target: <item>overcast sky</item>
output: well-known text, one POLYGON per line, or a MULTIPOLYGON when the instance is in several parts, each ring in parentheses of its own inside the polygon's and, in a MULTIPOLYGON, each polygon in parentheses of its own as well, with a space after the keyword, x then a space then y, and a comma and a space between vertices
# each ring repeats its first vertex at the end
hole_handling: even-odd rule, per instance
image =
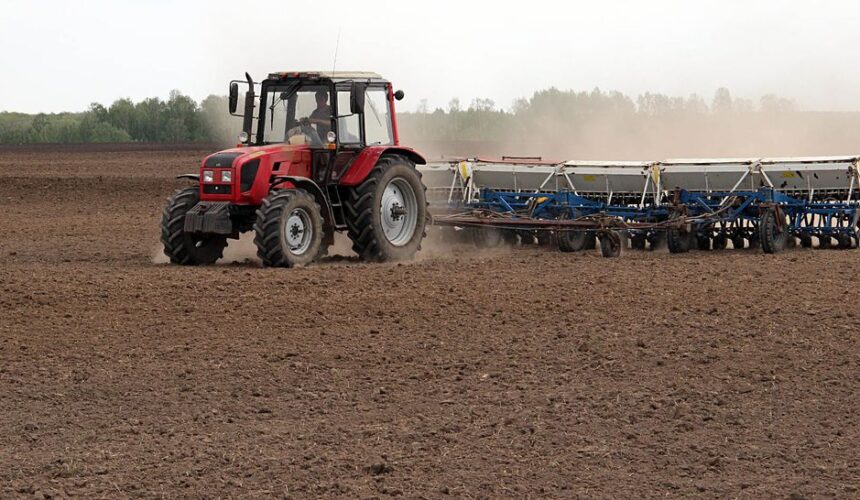
POLYGON ((453 96, 467 104, 475 97, 485 97, 508 109, 514 99, 544 88, 619 90, 633 96, 648 90, 681 96, 696 92, 710 100, 716 87, 727 86, 734 95, 752 98, 771 92, 795 99, 803 109, 860 110, 860 2, 835 0, 711 0, 457 1, 315 0, 311 1, 95 0, 0 0, 0 110, 31 112, 81 111, 94 101, 108 104, 119 97, 165 97, 175 88, 199 100, 211 93, 225 94, 228 81, 248 71, 258 79, 271 71, 291 69, 332 69, 337 36, 341 32, 336 69, 376 70, 395 82, 408 95, 402 106, 413 110, 424 97, 432 107, 445 107, 453 96))

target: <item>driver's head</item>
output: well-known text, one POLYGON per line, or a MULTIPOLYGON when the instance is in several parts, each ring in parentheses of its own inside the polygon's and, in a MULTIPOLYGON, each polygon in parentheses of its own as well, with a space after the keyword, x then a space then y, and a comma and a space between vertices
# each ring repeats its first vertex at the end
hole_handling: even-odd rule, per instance
POLYGON ((328 93, 325 91, 318 91, 315 95, 316 102, 318 107, 322 107, 326 105, 328 100, 328 93))

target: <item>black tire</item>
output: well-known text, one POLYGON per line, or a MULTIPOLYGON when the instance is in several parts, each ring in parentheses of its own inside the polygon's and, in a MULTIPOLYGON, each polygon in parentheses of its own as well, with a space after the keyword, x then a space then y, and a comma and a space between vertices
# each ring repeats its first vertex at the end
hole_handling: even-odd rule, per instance
POLYGON ((518 231, 519 240, 522 245, 533 245, 538 243, 538 240, 534 232, 530 231, 518 231))
POLYGON ((645 250, 646 246, 647 239, 644 233, 639 232, 634 234, 630 237, 631 245, 631 249, 640 250, 645 250))
POLYGON ((666 247, 666 232, 658 230, 648 232, 646 239, 649 245, 649 249, 652 251, 661 250, 666 247))
POLYGON ((837 241, 837 245, 839 249, 851 249, 853 246, 853 240, 851 236, 845 233, 841 233, 836 236, 837 241))
POLYGON ((586 232, 586 237, 584 249, 587 250, 594 250, 597 246, 597 239, 596 235, 592 232, 586 232))
POLYGON ((711 239, 707 234, 697 233, 695 239, 696 248, 703 251, 707 251, 711 250, 711 239))
POLYGON ((828 249, 832 247, 832 239, 830 235, 828 234, 823 234, 818 236, 819 242, 819 248, 822 249, 828 249))
POLYGON ((607 258, 612 258, 619 257, 621 253, 622 243, 622 237, 615 231, 602 234, 598 237, 600 247, 601 255, 607 258))
POLYGON ((722 250, 727 249, 728 239, 725 235, 721 233, 722 234, 718 234, 714 237, 712 246, 713 250, 722 250))
POLYGON ((745 240, 742 234, 736 234, 731 237, 732 244, 734 249, 744 249, 745 247, 745 240))
POLYGON ((570 230, 566 231, 559 231, 557 237, 558 247, 561 252, 573 252, 585 250, 587 248, 589 239, 593 240, 593 235, 586 231, 574 230, 570 230))
POLYGON ((478 248, 495 248, 501 246, 504 242, 504 236, 501 230, 490 227, 474 227, 469 229, 471 235, 471 239, 474 245, 478 248))
MULTIPOLYGON (((411 259, 421 247, 421 243, 426 234, 427 205, 426 189, 421 180, 421 174, 417 171, 413 162, 401 155, 386 155, 381 158, 366 179, 359 185, 351 189, 344 201, 347 216, 348 234, 353 243, 353 249, 364 261, 383 261, 411 259), (393 244, 386 235, 382 220, 381 207, 386 188, 393 182, 397 183, 401 180, 410 187, 415 199, 415 227, 410 237, 402 243, 393 244)), ((412 217, 408 214, 403 217, 412 217)))
POLYGON ((257 217, 254 225, 255 237, 254 242, 264 266, 271 267, 284 267, 288 268, 307 265, 321 256, 324 225, 320 207, 315 198, 302 189, 275 190, 265 198, 256 213, 257 217))
POLYGON ((800 238, 800 246, 803 248, 812 248, 813 246, 813 242, 811 236, 807 235, 801 235, 800 238))
POLYGON ((556 244, 556 235, 550 231, 542 230, 537 232, 536 237, 539 246, 551 246, 556 244))
POLYGON ((755 228, 748 238, 748 248, 753 249, 757 249, 761 247, 761 241, 758 233, 759 229, 755 228))
POLYGON ((780 252, 785 249, 789 233, 786 227, 779 227, 776 211, 768 209, 764 213, 759 221, 758 230, 758 240, 764 253, 772 254, 780 252))
POLYGON ((516 246, 519 242, 519 237, 516 231, 510 230, 501 230, 502 235, 502 239, 505 244, 511 246, 516 246))
POLYGON ((667 243, 670 253, 685 253, 690 250, 691 242, 690 233, 681 231, 680 229, 672 228, 667 229, 667 243))
POLYGON ((208 265, 214 263, 223 256, 223 252, 227 244, 227 237, 223 235, 209 234, 189 234, 184 231, 186 213, 199 202, 199 188, 195 186, 178 190, 169 198, 162 212, 161 231, 161 239, 165 255, 169 257, 171 263, 182 265, 208 265))

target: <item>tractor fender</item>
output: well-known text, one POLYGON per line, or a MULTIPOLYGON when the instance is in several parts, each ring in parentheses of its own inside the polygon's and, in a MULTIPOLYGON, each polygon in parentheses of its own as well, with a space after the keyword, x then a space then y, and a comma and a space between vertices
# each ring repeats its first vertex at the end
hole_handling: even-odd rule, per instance
POLYGON ((196 174, 189 173, 185 174, 177 175, 176 179, 188 179, 192 180, 199 181, 200 177, 200 174, 196 174))
POLYGON ((387 154, 398 154, 406 157, 416 164, 422 165, 426 164, 425 158, 411 148, 396 146, 370 146, 361 151, 353 160, 347 170, 341 178, 338 184, 346 186, 356 186, 365 180, 377 163, 380 157, 387 154))
POLYGON ((325 225, 326 229, 334 226, 334 215, 331 205, 328 200, 323 191, 318 184, 311 179, 305 177, 293 176, 282 176, 278 175, 271 178, 270 190, 280 186, 284 184, 288 184, 292 187, 304 189, 310 193, 317 201, 320 205, 323 212, 325 225))

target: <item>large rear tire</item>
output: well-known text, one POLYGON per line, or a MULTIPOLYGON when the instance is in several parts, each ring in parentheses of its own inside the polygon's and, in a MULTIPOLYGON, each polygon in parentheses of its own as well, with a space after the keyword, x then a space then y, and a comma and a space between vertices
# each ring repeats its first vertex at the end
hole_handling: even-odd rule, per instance
POLYGON ((381 158, 364 182, 352 189, 344 202, 349 236, 353 242, 353 249, 364 261, 386 261, 411 259, 420 248, 426 233, 427 208, 426 189, 421 181, 421 175, 410 160, 400 155, 388 155, 381 158))
POLYGON ((312 195, 301 189, 276 190, 264 199, 256 214, 257 218, 254 225, 255 237, 254 242, 264 266, 288 268, 310 264, 320 256, 324 229, 320 206, 312 195))
POLYGON ((173 264, 186 265, 206 265, 214 263, 223 256, 224 249, 227 245, 227 237, 223 235, 211 234, 193 234, 184 232, 186 213, 199 202, 199 188, 195 186, 176 191, 167 201, 162 213, 161 230, 161 240, 163 244, 163 250, 173 264))

